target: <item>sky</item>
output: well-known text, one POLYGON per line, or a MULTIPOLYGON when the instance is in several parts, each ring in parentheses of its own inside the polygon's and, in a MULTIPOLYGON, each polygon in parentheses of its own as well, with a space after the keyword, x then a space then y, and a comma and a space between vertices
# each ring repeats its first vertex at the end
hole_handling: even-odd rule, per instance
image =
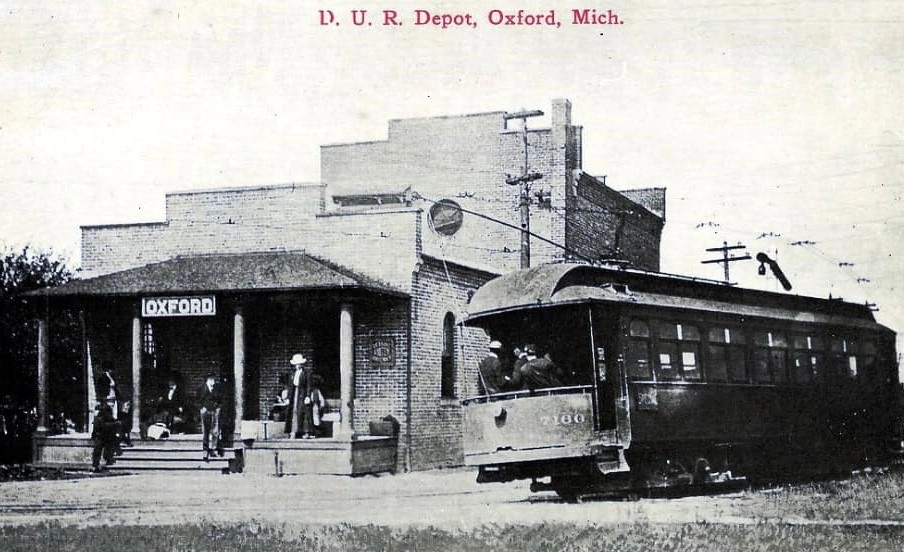
MULTIPOLYGON (((722 267, 700 262, 719 255, 704 249, 742 242, 752 256, 761 251, 777 259, 799 294, 876 303, 878 321, 904 332, 902 237, 904 233, 904 3, 893 1, 767 1, 671 0, 595 3, 597 12, 614 11, 622 25, 573 25, 571 10, 589 8, 578 2, 309 1, 289 2, 42 2, 0 1, 0 246, 52 249, 78 267, 79 225, 163 220, 165 192, 220 187, 319 181, 319 145, 385 139, 388 119, 524 109, 548 109, 553 98, 571 99, 574 123, 584 127, 583 168, 617 189, 667 187, 667 208, 662 257, 663 271, 721 279, 722 267), (488 14, 493 11, 556 14, 560 27, 490 24, 488 14), (472 14, 476 27, 416 25, 415 9, 437 14, 472 14), (402 26, 380 26, 380 11, 397 10, 402 26), (374 25, 354 26, 349 13, 364 9, 374 25), (320 10, 332 11, 340 25, 320 25, 320 10)), ((757 262, 732 262, 731 280, 750 287, 780 290, 775 278, 757 275, 757 262)))

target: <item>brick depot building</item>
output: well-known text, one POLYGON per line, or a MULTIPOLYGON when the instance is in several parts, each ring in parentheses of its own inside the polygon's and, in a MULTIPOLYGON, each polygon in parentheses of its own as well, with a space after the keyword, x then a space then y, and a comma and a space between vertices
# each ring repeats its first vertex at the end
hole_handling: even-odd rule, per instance
MULTIPOLYGON (((525 171, 525 129, 504 112, 390 121, 388 140, 321 146, 321 182, 167 193, 165 222, 82 227, 82 267, 80 280, 33 295, 39 313, 39 428, 46 432, 50 399, 63 393, 82 393, 87 414, 94 399, 93 386, 105 366, 114 369, 119 387, 133 398, 133 432, 146 422, 169 376, 179 375, 190 405, 206 373, 216 373, 228 391, 223 424, 250 471, 274 471, 274 462, 293 472, 358 473, 388 469, 414 470, 462 464, 460 399, 477 393, 476 364, 488 341, 483 332, 455 325, 473 292, 487 280, 520 266, 519 187, 506 183, 514 175, 533 173, 530 230, 554 243, 531 239, 531 264, 573 260, 619 259, 639 268, 657 270, 665 207, 664 188, 617 192, 581 170, 581 127, 572 124, 568 100, 553 100, 550 127, 526 129, 528 167, 525 171), (288 360, 296 352, 312 360, 332 409, 323 438, 303 441, 287 438, 280 424, 265 424, 274 399, 291 374, 288 360), (82 313, 87 372, 81 389, 47 389, 48 372, 58 368, 48 354, 47 327, 61 308, 82 313), (376 423, 389 415, 400 423, 397 436, 376 423)), ((91 454, 85 436, 39 434, 35 460, 53 464, 84 463, 91 454)))

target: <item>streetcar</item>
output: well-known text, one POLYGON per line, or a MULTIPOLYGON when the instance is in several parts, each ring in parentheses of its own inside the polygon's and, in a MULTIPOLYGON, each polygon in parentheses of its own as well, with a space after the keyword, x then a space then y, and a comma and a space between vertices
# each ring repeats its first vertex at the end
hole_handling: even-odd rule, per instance
POLYGON ((465 465, 478 468, 478 483, 532 479, 532 491, 551 490, 568 499, 599 492, 685 487, 731 481, 772 480, 843 472, 856 467, 890 462, 900 454, 900 423, 894 331, 877 323, 868 305, 740 288, 715 281, 622 268, 563 263, 543 265, 499 276, 476 291, 460 321, 466 327, 479 328, 503 345, 501 368, 510 384, 491 388, 480 384, 481 394, 462 400, 465 465), (543 387, 517 377, 526 367, 514 355, 527 347, 556 368, 543 387))

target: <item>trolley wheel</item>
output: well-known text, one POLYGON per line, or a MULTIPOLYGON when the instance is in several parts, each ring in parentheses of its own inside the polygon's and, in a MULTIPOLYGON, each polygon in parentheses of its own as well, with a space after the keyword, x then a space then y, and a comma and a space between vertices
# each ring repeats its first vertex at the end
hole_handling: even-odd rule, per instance
POLYGON ((551 485, 556 494, 565 501, 571 503, 578 503, 582 502, 584 488, 580 479, 575 477, 554 477, 551 482, 551 485))

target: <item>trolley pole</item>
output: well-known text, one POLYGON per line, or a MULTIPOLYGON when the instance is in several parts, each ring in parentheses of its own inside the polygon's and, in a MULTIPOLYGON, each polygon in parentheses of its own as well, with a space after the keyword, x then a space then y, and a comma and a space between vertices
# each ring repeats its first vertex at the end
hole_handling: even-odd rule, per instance
POLYGON ((519 205, 521 230, 520 257, 520 265, 522 269, 530 267, 530 182, 543 178, 541 173, 529 173, 527 118, 544 115, 542 111, 538 110, 505 113, 504 120, 517 119, 522 119, 522 133, 524 162, 522 175, 518 177, 506 176, 506 183, 510 185, 519 185, 519 205))
POLYGON ((722 252, 722 258, 701 261, 701 264, 705 264, 718 263, 723 265, 724 271, 724 280, 726 284, 731 284, 730 280, 729 265, 731 262, 751 259, 750 255, 745 253, 743 256, 729 256, 729 251, 733 250, 744 249, 747 247, 739 243, 738 245, 730 246, 725 242, 723 242, 723 247, 707 248, 706 251, 711 252, 722 252))

